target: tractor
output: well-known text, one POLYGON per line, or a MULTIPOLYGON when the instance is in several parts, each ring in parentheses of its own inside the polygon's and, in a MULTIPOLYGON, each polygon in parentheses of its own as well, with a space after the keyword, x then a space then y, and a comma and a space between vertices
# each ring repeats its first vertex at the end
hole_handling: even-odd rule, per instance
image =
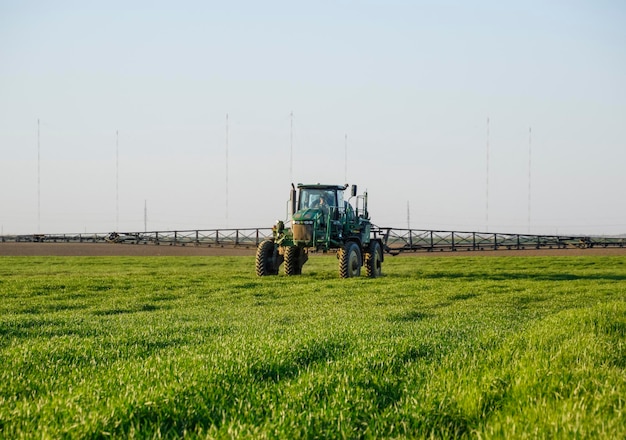
POLYGON ((369 278, 381 276, 383 257, 383 243, 372 230, 372 226, 367 208, 367 192, 357 196, 357 185, 352 185, 349 199, 344 201, 344 192, 349 185, 307 184, 300 184, 295 187, 292 183, 289 205, 290 227, 286 227, 284 221, 279 220, 272 228, 272 237, 261 242, 257 248, 256 257, 256 275, 261 276, 278 275, 280 265, 284 262, 284 274, 289 275, 300 275, 311 250, 325 252, 336 251, 339 264, 339 273, 342 278, 359 276, 363 265, 369 278))

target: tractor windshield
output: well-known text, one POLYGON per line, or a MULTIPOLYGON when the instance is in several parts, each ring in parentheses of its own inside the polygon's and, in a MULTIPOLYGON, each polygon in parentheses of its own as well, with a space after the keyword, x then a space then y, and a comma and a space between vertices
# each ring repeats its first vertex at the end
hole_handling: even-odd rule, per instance
POLYGON ((307 188, 302 188, 300 192, 299 209, 315 208, 320 209, 332 207, 337 207, 336 192, 331 189, 307 188))

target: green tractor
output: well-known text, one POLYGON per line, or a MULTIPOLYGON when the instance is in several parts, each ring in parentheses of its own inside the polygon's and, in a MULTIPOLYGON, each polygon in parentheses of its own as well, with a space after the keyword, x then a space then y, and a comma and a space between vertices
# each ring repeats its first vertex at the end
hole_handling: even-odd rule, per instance
POLYGON ((339 262, 339 273, 342 278, 360 276, 361 267, 365 266, 367 277, 380 277, 383 259, 383 243, 372 230, 372 226, 367 208, 367 193, 357 196, 357 186, 352 184, 350 200, 344 200, 344 192, 349 185, 297 184, 298 192, 292 183, 290 202, 291 228, 285 227, 284 221, 279 221, 272 227, 273 237, 265 240, 258 245, 256 256, 256 272, 258 276, 278 275, 280 265, 284 262, 284 271, 286 275, 300 275, 304 264, 308 259, 308 253, 311 249, 324 252, 336 249, 339 262))

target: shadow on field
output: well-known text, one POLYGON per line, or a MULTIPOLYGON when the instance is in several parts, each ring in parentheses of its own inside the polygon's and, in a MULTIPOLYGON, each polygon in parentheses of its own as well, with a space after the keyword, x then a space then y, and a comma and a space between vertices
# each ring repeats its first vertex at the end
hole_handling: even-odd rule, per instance
POLYGON ((9 343, 11 338, 24 339, 28 339, 36 337, 45 337, 49 338, 56 337, 74 336, 79 337, 89 337, 93 335, 93 331, 85 328, 76 322, 68 322, 61 318, 44 318, 37 316, 27 318, 23 318, 17 321, 10 323, 0 323, 0 347, 9 343))
POLYGON ((389 322, 410 322, 421 321, 425 319, 430 318, 432 315, 419 310, 412 310, 404 312, 395 314, 388 317, 389 322))
POLYGON ((115 307, 107 309, 96 310, 92 312, 93 315, 98 316, 112 316, 117 315, 130 314, 142 312, 152 312, 160 310, 170 308, 166 306, 159 306, 152 304, 147 303, 145 304, 138 304, 131 307, 115 307))
POLYGON ((539 272, 474 272, 470 273, 456 272, 440 272, 423 274, 421 278, 428 279, 463 279, 473 281, 482 281, 489 280, 493 281, 510 280, 524 280, 547 281, 572 281, 579 280, 602 281, 622 281, 626 280, 626 274, 603 273, 593 274, 552 273, 548 273, 543 271, 539 272))
POLYGON ((262 380, 268 380, 274 382, 297 376, 302 371, 314 365, 336 359, 341 356, 348 350, 349 346, 347 342, 339 340, 326 340, 324 341, 312 340, 307 342, 300 344, 279 358, 271 359, 263 359, 253 364, 250 368, 250 372, 253 377, 262 380))

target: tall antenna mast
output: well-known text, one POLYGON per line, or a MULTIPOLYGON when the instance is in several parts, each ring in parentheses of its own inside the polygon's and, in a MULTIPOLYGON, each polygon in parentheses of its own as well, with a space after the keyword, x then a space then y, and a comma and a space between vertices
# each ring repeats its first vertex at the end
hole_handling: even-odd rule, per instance
POLYGON ((226 226, 228 226, 229 197, 229 116, 227 112, 226 117, 226 165, 225 163, 226 169, 226 189, 225 193, 226 197, 226 211, 225 215, 226 221, 226 226))
POLYGON ((37 151, 38 149, 37 156, 37 210, 38 214, 37 228, 37 232, 40 233, 40 226, 41 214, 40 205, 41 207, 40 200, 41 202, 40 183, 40 121, 38 118, 37 123, 37 151))
POLYGON ((487 117, 487 130, 486 153, 486 194, 485 217, 486 227, 485 232, 488 232, 489 228, 489 171, 490 149, 490 142, 489 135, 490 137, 489 124, 489 117, 487 117))
POLYGON ((410 231, 411 228, 410 223, 410 208, 409 201, 407 201, 407 227, 410 231))
POLYGON ((116 231, 119 232, 119 132, 120 131, 116 130, 116 231))
POLYGON ((289 182, 293 182, 293 111, 291 111, 290 116, 290 178, 289 182))
POLYGON ((528 232, 530 235, 531 223, 531 167, 531 157, 532 148, 531 150, 532 142, 532 130, 529 126, 529 135, 528 158, 528 232))
POLYGON ((347 176, 348 162, 348 137, 346 133, 345 135, 344 148, 345 156, 344 161, 345 159, 345 167, 344 171, 345 175, 345 179, 344 182, 348 182, 347 176))

